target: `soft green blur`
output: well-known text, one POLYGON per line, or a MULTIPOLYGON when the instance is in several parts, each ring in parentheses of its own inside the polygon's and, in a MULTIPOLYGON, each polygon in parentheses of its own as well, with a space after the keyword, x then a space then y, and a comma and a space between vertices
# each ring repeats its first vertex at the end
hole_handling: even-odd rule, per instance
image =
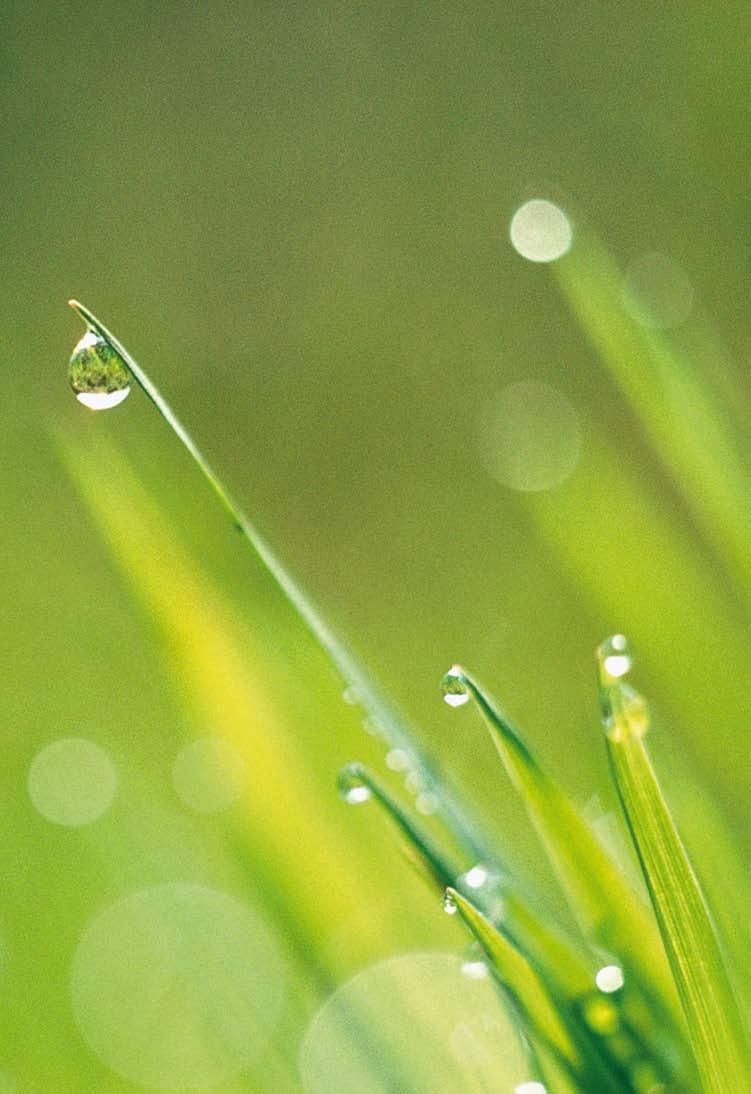
MULTIPOLYGON (((0 231, 4 386, 2 434, 4 742, 0 912, 1 1090, 48 1092, 136 1090, 121 1072, 105 1069, 74 1010, 76 953, 87 925, 128 897, 165 884, 208 886, 249 907, 286 978, 283 1005, 253 1058, 232 1047, 240 1077, 223 1078, 216 1060, 199 1059, 212 1090, 295 1091, 299 1046, 320 1002, 358 970, 403 952, 462 951, 464 936, 399 852, 399 840, 373 808, 350 809, 336 796, 336 771, 351 758, 370 763, 407 797, 320 654, 295 625, 177 443, 138 391, 117 409, 97 416, 74 402, 65 365, 83 330, 64 304, 75 295, 104 319, 154 377, 276 552, 419 729, 422 742, 468 797, 507 860, 562 917, 563 904, 478 718, 440 703, 439 678, 458 659, 492 687, 546 765, 582 805, 615 808, 597 716, 593 648, 607 634, 624 629, 635 644, 639 682, 656 709, 651 751, 720 918, 733 919, 747 854, 749 596, 742 544, 748 416, 747 49, 751 15, 745 6, 565 5, 26 5, 6 3, 1 52, 5 213, 0 231), (694 308, 661 360, 693 371, 662 406, 651 387, 618 374, 645 343, 608 320, 613 295, 592 305, 588 276, 602 289, 601 253, 577 251, 577 240, 600 238, 619 273, 645 252, 662 251, 679 263, 695 290, 694 308), (565 394, 579 416, 582 455, 572 477, 549 490, 524 494, 488 474, 487 410, 505 384, 540 381, 565 394), (104 749, 118 775, 113 805, 90 825, 60 826, 35 810, 26 786, 33 757, 58 738, 86 738, 104 749), (214 815, 190 809, 172 784, 172 763, 187 742, 215 734, 241 752, 247 775, 241 797, 214 815), (574 248, 556 270, 523 260, 507 241, 512 212, 529 197, 549 197, 575 221, 574 248)), ((121 960, 117 990, 160 1015, 170 1000, 147 1000, 121 960)), ((218 977, 217 1008, 231 1011, 248 986, 218 977)), ((185 1055, 177 1033, 145 1082, 185 1055)), ((731 938, 735 959, 750 967, 748 944, 731 938)))

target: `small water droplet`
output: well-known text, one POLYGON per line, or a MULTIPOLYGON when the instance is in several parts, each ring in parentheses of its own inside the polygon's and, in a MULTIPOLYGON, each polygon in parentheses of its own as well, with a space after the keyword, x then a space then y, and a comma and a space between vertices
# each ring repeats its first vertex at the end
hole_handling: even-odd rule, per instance
POLYGON ((349 705, 357 705, 360 701, 360 697, 357 689, 353 686, 347 686, 342 693, 342 698, 345 703, 349 705))
POLYGON ((620 990, 624 984, 624 976, 623 971, 620 966, 614 965, 608 965, 599 969, 595 977, 595 981, 599 990, 605 993, 611 993, 620 990))
POLYGON ((449 915, 454 915, 458 912, 458 907, 455 899, 453 893, 447 890, 444 896, 444 911, 449 915))
POLYGON ((603 672, 612 678, 618 679, 627 674, 632 669, 632 659, 629 649, 627 639, 620 633, 608 639, 599 647, 598 654, 603 672))
POLYGON ((122 402, 130 392, 130 373, 121 358, 104 338, 89 329, 75 347, 69 363, 69 381, 78 400, 93 411, 111 408, 122 402))
POLYGON ((547 1094, 547 1089, 543 1083, 536 1081, 527 1081, 515 1086, 513 1094, 547 1094))
POLYGON ((361 804, 371 799, 372 791, 366 781, 361 767, 357 764, 350 764, 339 773, 338 783, 339 789, 345 801, 350 804, 361 804))
POLYGON ((628 642, 624 635, 618 634, 605 640, 596 651, 599 676, 601 706, 603 723, 608 736, 614 741, 627 737, 642 737, 649 729, 649 707, 644 697, 625 681, 624 677, 631 671, 633 661, 628 642))
POLYGON ((486 963, 481 960, 468 960, 463 962, 461 969, 463 975, 470 979, 478 980, 486 977, 489 971, 486 963))
POLYGON ((418 769, 410 769, 406 774, 404 782, 408 792, 414 795, 419 794, 424 788, 424 780, 418 769))
POLYGON ((410 768, 412 761, 407 752, 398 748, 389 750, 385 758, 386 765, 392 770, 396 772, 401 772, 410 768))
POLYGON ((416 800, 415 806, 418 812, 424 815, 430 815, 434 814, 438 811, 440 803, 436 795, 430 792, 424 792, 419 794, 416 800))
POLYGON ((470 694, 465 679, 464 670, 458 665, 454 665, 444 676, 441 682, 444 701, 451 707, 459 707, 469 702, 470 694))

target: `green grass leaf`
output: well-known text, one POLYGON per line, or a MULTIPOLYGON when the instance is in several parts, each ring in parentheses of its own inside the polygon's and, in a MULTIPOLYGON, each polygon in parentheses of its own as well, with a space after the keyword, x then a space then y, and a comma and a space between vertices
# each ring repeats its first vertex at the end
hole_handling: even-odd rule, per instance
POLYGON ((623 680, 631 668, 631 656, 624 638, 619 634, 602 645, 598 652, 603 719, 614 777, 640 859, 687 1022, 691 1043, 704 1089, 712 1094, 750 1089, 751 1073, 741 1020, 712 919, 697 878, 661 790, 643 738, 650 724, 646 701, 623 680))
POLYGON ((517 732, 501 712, 497 704, 472 676, 459 666, 454 666, 444 678, 443 689, 449 702, 458 705, 461 699, 471 696, 481 711, 506 770, 537 831, 583 933, 619 958, 627 969, 627 975, 635 977, 644 985, 654 985, 668 1007, 673 1003, 672 986, 653 916, 630 887, 569 798, 538 764, 517 732))

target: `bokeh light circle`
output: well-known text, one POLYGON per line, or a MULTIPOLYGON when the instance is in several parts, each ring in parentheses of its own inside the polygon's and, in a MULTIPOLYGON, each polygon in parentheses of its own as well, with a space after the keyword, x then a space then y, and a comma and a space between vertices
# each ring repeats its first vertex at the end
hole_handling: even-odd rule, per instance
POLYGON ((578 414, 569 400, 556 389, 542 382, 530 380, 510 384, 501 389, 482 411, 480 422, 480 449, 487 469, 499 482, 516 490, 528 492, 542 491, 559 485, 572 474, 580 457, 582 437, 578 414))
POLYGON ((34 758, 30 766, 27 783, 28 793, 34 807, 50 822, 65 826, 82 826, 99 818, 111 805, 117 790, 117 775, 114 765, 107 752, 92 741, 82 738, 69 737, 57 740, 43 748, 34 758))
POLYGON ((237 749, 221 738, 205 737, 194 741, 188 745, 177 755, 172 768, 172 778, 174 789, 183 802, 190 808, 199 813, 209 814, 221 811, 233 805, 243 792, 246 779, 246 765, 244 759, 237 749))
POLYGON ((472 979, 462 973, 462 960, 452 953, 426 953, 403 954, 365 969, 343 985, 322 1005, 304 1037, 300 1055, 300 1071, 305 1094, 330 1094, 334 1091, 351 1091, 360 1094, 382 1094, 386 1090, 399 1090, 406 1075, 408 1090, 427 1090, 434 1094, 479 1094, 488 1090, 510 1089, 523 1078, 527 1067, 518 1041, 490 977, 472 979))
POLYGON ((71 991, 74 1014, 85 1041, 104 1064, 126 1079, 158 1089, 202 1090, 241 1073, 267 1046, 283 1000, 284 966, 276 941, 266 923, 249 907, 217 889, 186 883, 168 883, 128 895, 100 912, 83 932, 72 963, 71 991))
POLYGON ((560 207, 545 199, 531 199, 518 208, 511 219, 509 230, 509 236, 514 249, 523 257, 532 262, 547 263, 559 259, 570 249, 573 238, 573 228, 567 215, 560 207))

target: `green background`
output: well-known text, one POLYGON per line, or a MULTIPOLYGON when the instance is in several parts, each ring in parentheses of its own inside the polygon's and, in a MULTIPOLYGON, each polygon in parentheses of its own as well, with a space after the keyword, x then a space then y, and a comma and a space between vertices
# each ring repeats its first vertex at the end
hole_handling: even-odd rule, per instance
MULTIPOLYGON (((575 799, 613 808, 597 715, 592 649, 609 632, 628 632, 657 715, 653 746, 671 798, 718 904, 731 903, 731 881, 701 857, 710 807, 746 854, 748 609, 641 426, 566 305, 550 269, 524 261, 508 243, 508 220, 526 198, 549 197, 603 240, 621 269, 644 252, 663 251, 681 263, 697 295, 686 338, 711 333, 736 372, 726 415, 747 419, 749 146, 748 6, 613 4, 7 5, 0 51, 3 116, 2 327, 3 727, 0 939, 4 1056, 9 1091, 132 1090, 92 1057, 71 1020, 67 977, 83 924, 125 893, 167 881, 194 881, 257 900, 291 950, 291 995, 266 1063, 225 1089, 294 1090, 298 1044, 321 998, 358 969, 397 952, 462 948, 463 936, 397 853, 392 834, 374 809, 350 810, 335 796, 338 767, 360 757, 385 774, 382 745, 360 731, 358 714, 337 701, 339 683, 291 620, 174 439, 139 392, 112 414, 90 415, 67 390, 66 360, 82 329, 64 304, 73 295, 92 307, 152 375, 278 555, 418 728, 421 741, 468 796, 509 860, 563 914, 525 820, 476 718, 443 708, 437 682, 456 659, 486 681, 575 799), (171 760, 186 739, 228 729, 210 724, 210 702, 191 702, 180 645, 149 589, 163 584, 178 542, 209 609, 227 603, 252 680, 278 714, 272 729, 259 718, 235 729, 249 769, 246 797, 220 819, 190 816, 170 787, 171 760), (583 459, 570 481, 544 494, 518 494, 492 479, 479 456, 478 420, 502 385, 530 378, 562 390, 579 412, 583 459), (27 767, 42 746, 64 736, 90 737, 115 757, 122 778, 115 810, 85 829, 54 827, 33 811, 26 790, 27 767), (155 510, 127 550, 128 506, 141 511, 119 459, 127 458, 155 510), (108 548, 95 523, 119 505, 124 517, 108 548), (280 838, 276 849, 260 837, 252 797, 280 838), (75 464, 101 502, 84 504, 68 467, 75 464), (279 766, 256 770, 256 734, 279 766), (292 777, 294 810, 276 784, 291 761, 292 777), (656 547, 645 511, 658 513, 664 536, 656 547), (320 864, 329 898, 315 910, 320 864)), ((702 380, 711 388, 718 378, 707 355, 702 380)))

